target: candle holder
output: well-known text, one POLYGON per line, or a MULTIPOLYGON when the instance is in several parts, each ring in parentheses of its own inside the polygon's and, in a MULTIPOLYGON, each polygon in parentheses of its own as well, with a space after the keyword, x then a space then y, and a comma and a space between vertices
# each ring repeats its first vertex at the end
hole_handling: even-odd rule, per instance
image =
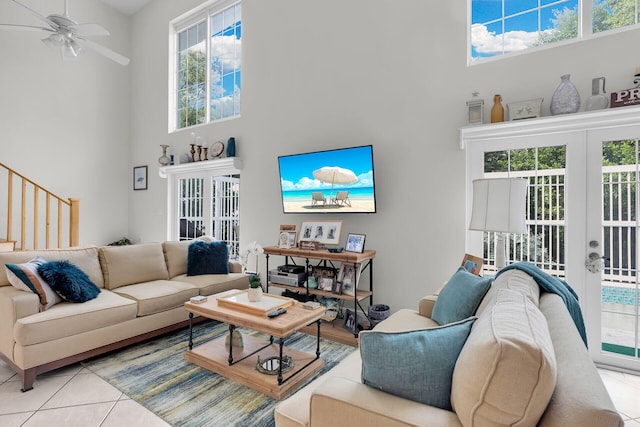
POLYGON ((191 146, 190 155, 191 153, 191 161, 194 162, 195 162, 195 144, 192 143, 191 146))
POLYGON ((200 161, 203 159, 201 158, 202 152, 202 146, 200 145, 197 146, 198 161, 200 161))
POLYGON ((206 147, 203 147, 203 154, 204 152, 203 156, 204 160, 208 160, 208 147, 204 146, 206 147))

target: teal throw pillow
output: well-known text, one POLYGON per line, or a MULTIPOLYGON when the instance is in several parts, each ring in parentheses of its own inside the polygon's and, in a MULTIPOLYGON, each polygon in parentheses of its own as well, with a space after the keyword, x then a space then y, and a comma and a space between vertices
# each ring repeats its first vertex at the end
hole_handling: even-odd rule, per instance
POLYGON ((91 280, 86 273, 76 266, 68 261, 53 261, 38 266, 37 270, 40 275, 63 300, 76 303, 82 303, 96 298, 101 291, 91 280))
POLYGON ((228 255, 228 247, 225 241, 218 241, 208 242, 197 240, 192 243, 188 247, 187 270, 187 276, 191 276, 209 274, 229 274, 228 255))
POLYGON ((461 266, 451 278, 440 292, 434 305, 431 318, 440 325, 456 322, 467 318, 474 315, 481 301, 491 286, 492 278, 483 278, 470 273, 461 266))
POLYGON ((362 361, 362 382, 367 385, 407 399, 443 409, 451 410, 450 398, 453 372, 457 360, 470 332, 475 316, 460 322, 434 328, 400 332, 361 331, 360 336, 360 350, 362 361))

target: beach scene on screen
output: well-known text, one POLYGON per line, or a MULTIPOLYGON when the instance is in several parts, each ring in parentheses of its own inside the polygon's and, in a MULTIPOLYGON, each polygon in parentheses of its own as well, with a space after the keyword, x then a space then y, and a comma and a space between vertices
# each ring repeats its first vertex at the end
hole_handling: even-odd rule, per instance
POLYGON ((279 164, 283 207, 285 213, 332 212, 338 213, 347 212, 375 213, 376 209, 375 202, 374 173, 371 146, 358 147, 278 157, 279 164))

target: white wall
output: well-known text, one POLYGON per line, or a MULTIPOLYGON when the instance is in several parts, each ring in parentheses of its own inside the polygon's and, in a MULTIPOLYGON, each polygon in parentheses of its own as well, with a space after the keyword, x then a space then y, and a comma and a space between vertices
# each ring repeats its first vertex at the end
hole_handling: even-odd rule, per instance
MULTIPOLYGON (((277 155, 365 144, 374 144, 379 213, 372 215, 328 216, 344 220, 343 232, 366 233, 367 247, 378 251, 375 261, 375 302, 386 303, 393 309, 416 306, 416 299, 433 291, 454 272, 464 253, 464 155, 458 148, 458 128, 466 124, 466 102, 477 89, 485 100, 487 116, 494 93, 501 93, 506 102, 544 96, 543 113, 548 114, 549 101, 561 74, 570 73, 584 100, 590 94, 592 77, 606 76, 608 91, 632 86, 638 30, 473 66, 466 67, 466 2, 410 0, 353 0, 347 1, 243 0, 243 100, 241 118, 195 129, 208 142, 235 136, 244 166, 242 174, 241 239, 244 244, 254 239, 265 245, 275 244, 279 224, 299 223, 312 217, 283 215, 280 206, 277 155)), ((61 192, 83 198, 83 218, 87 218, 87 205, 93 206, 91 231, 83 221, 83 238, 101 244, 106 234, 118 239, 123 232, 136 241, 162 241, 166 235, 166 182, 157 176, 160 144, 170 144, 175 152, 187 151, 190 130, 167 134, 169 21, 199 5, 201 0, 154 0, 131 19, 129 53, 126 42, 111 36, 111 46, 131 55, 129 95, 118 87, 127 86, 127 72, 99 58, 79 64, 92 69, 92 73, 76 73, 70 79, 61 71, 54 71, 62 83, 47 86, 40 82, 45 67, 67 69, 54 57, 35 55, 41 46, 1 33, 4 54, 5 37, 20 44, 2 59, 18 58, 2 72, 2 91, 11 90, 12 97, 2 99, 2 136, 9 135, 11 160, 18 170, 53 176, 61 192), (54 111, 65 116, 59 120, 48 117, 46 108, 37 106, 45 123, 36 129, 27 115, 31 107, 24 99, 23 90, 30 97, 45 95, 40 103, 65 102, 65 93, 70 90, 75 101, 88 91, 101 102, 86 102, 73 113, 104 117, 104 129, 72 129, 73 118, 61 108, 54 111), (129 168, 137 165, 149 165, 149 190, 132 192, 129 168), (24 155, 15 141, 26 132, 35 152, 50 156, 39 160, 24 155), (79 181, 73 170, 80 167, 90 176, 97 170, 100 180, 79 181), (128 215, 105 208, 128 202, 128 215), (54 155, 56 168, 45 167, 54 155)), ((99 20, 115 32, 128 33, 128 21, 94 0, 81 8, 99 12, 99 20)), ((1 4, 0 15, 4 17, 12 5, 1 4)))
MULTIPOLYGON (((128 203, 127 196, 132 180, 129 156, 129 87, 130 77, 129 70, 92 52, 84 52, 78 62, 63 62, 59 51, 47 47, 40 41, 47 33, 20 31, 0 31, 0 161, 62 197, 80 197, 80 230, 81 244, 105 244, 118 239, 127 233, 128 221, 128 203)), ((80 22, 98 22, 113 34, 101 40, 105 45, 125 55, 129 54, 129 18, 112 10, 98 0, 70 1, 70 16, 80 22)), ((40 25, 40 21, 24 9, 12 2, 4 1, 0 3, 0 23, 40 25)), ((40 0, 24 0, 27 5, 45 15, 63 13, 65 3, 40 0)), ((5 200, 6 188, 0 188, 0 197, 5 200)))
MULTIPOLYGON (((344 219, 343 233, 354 232, 367 234, 367 247, 378 251, 375 261, 375 302, 386 303, 394 309, 416 306, 416 299, 434 290, 454 272, 464 253, 464 155, 458 148, 458 128, 466 124, 466 101, 476 89, 485 100, 487 117, 494 93, 501 93, 505 102, 544 97, 543 112, 548 115, 548 103, 561 75, 569 72, 585 100, 590 93, 592 77, 606 76, 611 89, 629 88, 636 63, 623 52, 633 52, 638 31, 607 37, 471 67, 466 66, 466 2, 436 2, 420 0, 358 0, 342 1, 244 0, 243 5, 243 95, 242 118, 196 129, 211 142, 235 135, 244 167, 241 176, 241 239, 244 244, 254 239, 267 246, 276 242, 278 224, 298 223, 311 217, 282 215, 279 194, 277 155, 365 144, 374 145, 378 203, 377 215, 330 215, 331 219, 344 219)), ((133 51, 136 56, 151 48, 145 71, 133 69, 133 150, 138 162, 157 166, 158 144, 169 143, 177 150, 185 151, 189 140, 188 130, 166 136, 167 98, 160 88, 165 88, 168 74, 155 64, 167 64, 167 48, 155 42, 168 39, 168 21, 200 3, 194 0, 177 4, 169 0, 157 0, 134 17, 134 34, 146 34, 146 43, 134 36, 133 51), (142 106, 148 96, 154 101, 142 106)), ((141 240, 161 240, 164 236, 165 183, 154 175, 149 193, 132 195, 131 233, 139 233, 141 240)))

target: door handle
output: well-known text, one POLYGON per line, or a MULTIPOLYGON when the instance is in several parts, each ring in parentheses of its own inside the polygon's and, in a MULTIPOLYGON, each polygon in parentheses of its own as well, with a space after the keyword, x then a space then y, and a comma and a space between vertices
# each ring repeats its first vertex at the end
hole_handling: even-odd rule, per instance
POLYGON ((598 273, 602 271, 605 265, 605 261, 607 258, 595 252, 590 252, 588 258, 585 263, 587 270, 592 273, 598 273))

